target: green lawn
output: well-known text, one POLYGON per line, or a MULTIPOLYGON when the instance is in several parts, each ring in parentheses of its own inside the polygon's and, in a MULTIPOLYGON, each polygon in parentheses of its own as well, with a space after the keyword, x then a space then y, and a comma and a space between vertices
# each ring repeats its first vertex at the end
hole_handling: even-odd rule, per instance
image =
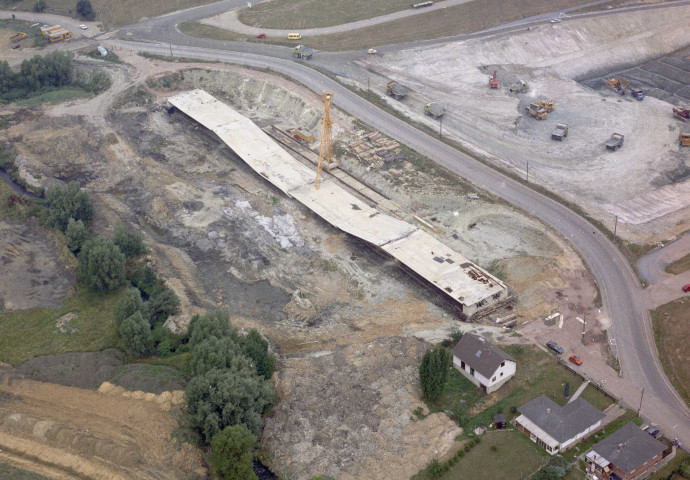
POLYGON ((482 435, 481 442, 474 447, 440 478, 445 480, 458 479, 466 480, 473 478, 485 480, 498 480, 527 478, 549 460, 550 456, 524 435, 513 429, 499 431, 489 431, 482 435))
POLYGON ((665 270, 668 273, 676 275, 684 272, 690 269, 690 253, 680 259, 668 265, 665 270))
MULTIPOLYGON (((493 416, 498 413, 505 413, 509 420, 517 414, 511 412, 512 407, 519 407, 543 393, 562 406, 567 402, 567 398, 563 396, 565 383, 570 382, 572 395, 582 382, 581 378, 557 363, 556 357, 533 346, 511 345, 504 349, 518 361, 517 374, 497 391, 489 395, 482 395, 480 390, 455 369, 453 369, 446 389, 440 400, 426 403, 432 412, 443 411, 453 411, 459 401, 466 407, 467 425, 471 428, 481 423, 489 426, 493 421, 493 416)), ((615 402, 591 387, 586 387, 581 397, 602 410, 615 402)), ((470 433, 467 428, 465 434, 470 433)))
POLYGON ((30 107, 45 104, 59 103, 76 99, 93 97, 94 95, 79 88, 67 86, 34 96, 13 102, 19 106, 30 107))
POLYGON ((17 312, 0 313, 0 361, 18 365, 35 356, 80 351, 95 351, 117 346, 118 336, 114 322, 114 309, 124 290, 108 294, 93 293, 79 286, 75 294, 63 301, 60 307, 53 309, 40 309, 17 312), (78 314, 69 324, 70 329, 78 329, 73 333, 61 333, 56 326, 56 319, 70 312, 78 314))

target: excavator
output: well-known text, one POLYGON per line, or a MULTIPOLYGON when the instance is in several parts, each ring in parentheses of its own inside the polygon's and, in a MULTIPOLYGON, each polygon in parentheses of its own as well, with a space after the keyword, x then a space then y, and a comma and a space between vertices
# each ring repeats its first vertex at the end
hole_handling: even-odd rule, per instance
POLYGON ((612 78, 607 80, 606 81, 606 85, 617 93, 621 95, 625 95, 625 92, 628 88, 630 84, 630 81, 624 78, 612 78))
POLYGON ((683 106, 675 106, 674 108, 673 106, 673 111, 675 118, 676 118, 683 121, 687 121, 690 117, 690 109, 687 108, 683 106))

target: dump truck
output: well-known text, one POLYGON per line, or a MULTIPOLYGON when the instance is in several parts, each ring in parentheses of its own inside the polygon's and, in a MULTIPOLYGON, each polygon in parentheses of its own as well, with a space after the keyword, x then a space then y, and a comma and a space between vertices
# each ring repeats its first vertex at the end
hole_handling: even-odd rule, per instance
POLYGON ((513 93, 524 93, 528 91, 529 91, 529 84, 521 80, 517 83, 517 84, 509 88, 510 92, 513 93))
POLYGON ((313 56, 314 50, 310 48, 303 45, 299 45, 294 47, 292 53, 293 51, 293 56, 304 60, 308 60, 313 56))
POLYGON ((690 118, 690 109, 688 109, 684 106, 680 105, 673 107, 673 109, 674 117, 685 122, 686 121, 690 118))
POLYGON ((562 141, 568 134, 568 125, 563 123, 558 123, 555 128, 552 132, 551 137, 553 140, 562 141))
POLYGON ((618 133, 614 133, 609 140, 605 142, 605 145, 608 150, 615 151, 619 149, 623 145, 624 139, 624 135, 618 133))
POLYGON ((526 109, 529 114, 530 115, 539 120, 543 120, 547 117, 547 112, 545 108, 539 103, 531 103, 526 109))
POLYGON ((435 102, 431 102, 424 106, 424 110, 425 114, 431 116, 436 119, 442 117, 446 112, 445 108, 435 102))
POLYGON ((387 84, 386 95, 393 96, 395 99, 399 100, 405 97, 408 93, 408 89, 398 82, 396 81, 392 81, 387 84))
POLYGON ((555 103, 552 101, 541 100, 543 101, 536 102, 536 105, 538 105, 542 107, 548 113, 549 113, 555 110, 555 103))
POLYGON ((636 99, 636 100, 641 101, 645 98, 645 96, 642 90, 638 88, 633 88, 635 89, 631 89, 631 96, 636 99))
POLYGON ((690 146, 690 133, 682 133, 682 131, 679 135, 679 142, 681 146, 690 146))
POLYGON ((492 88, 498 88, 499 84, 499 82, 497 78, 497 71, 495 70, 494 69, 493 76, 489 78, 489 87, 492 88))
POLYGON ((612 78, 606 80, 606 85, 611 89, 617 93, 621 95, 625 95, 625 92, 629 86, 630 82, 624 78, 612 78))
POLYGON ((10 37, 10 41, 13 43, 15 43, 25 39, 26 37, 27 39, 27 34, 23 32, 20 32, 10 37))

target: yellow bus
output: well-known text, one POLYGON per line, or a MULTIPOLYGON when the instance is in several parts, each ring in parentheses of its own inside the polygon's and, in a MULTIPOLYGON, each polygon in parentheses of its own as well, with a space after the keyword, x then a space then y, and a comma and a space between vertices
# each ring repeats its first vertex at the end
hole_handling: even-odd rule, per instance
POLYGON ((302 38, 301 34, 299 33, 289 33, 287 37, 290 40, 298 40, 302 38))

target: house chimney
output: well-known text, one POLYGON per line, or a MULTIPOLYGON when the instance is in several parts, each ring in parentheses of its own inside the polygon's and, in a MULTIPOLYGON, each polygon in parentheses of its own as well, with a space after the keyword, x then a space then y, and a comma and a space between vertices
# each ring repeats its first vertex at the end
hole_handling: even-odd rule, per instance
POLYGON ((623 445, 621 442, 619 445, 618 443, 617 449, 618 451, 622 450, 623 446, 623 445))
POLYGON ((551 410, 550 408, 547 408, 546 411, 547 414, 550 414, 551 410))

